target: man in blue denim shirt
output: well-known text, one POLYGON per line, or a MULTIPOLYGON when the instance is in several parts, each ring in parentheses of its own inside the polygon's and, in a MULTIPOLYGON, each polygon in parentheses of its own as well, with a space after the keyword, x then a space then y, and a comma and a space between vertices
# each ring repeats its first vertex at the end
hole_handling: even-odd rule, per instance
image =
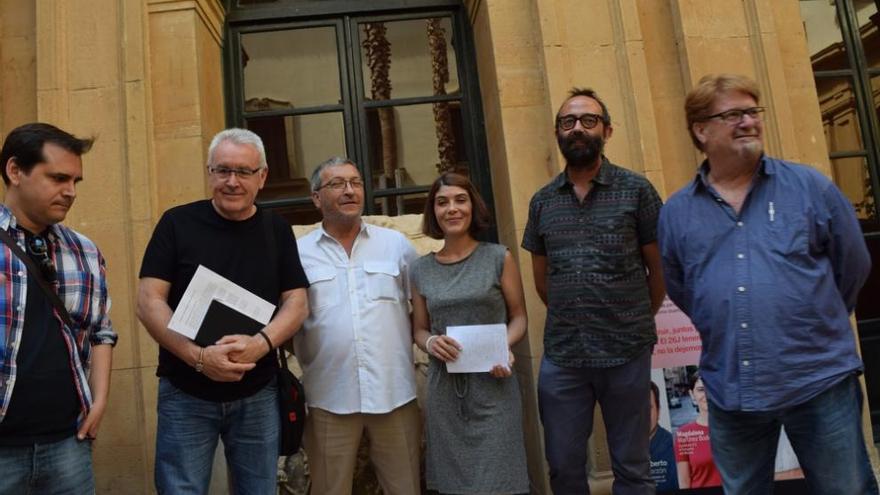
POLYGON ((705 76, 686 98, 686 112, 691 138, 707 158, 693 182, 671 197, 660 213, 659 239, 669 297, 692 319, 704 343, 700 366, 709 398, 712 452, 727 493, 771 493, 776 445, 783 424, 798 457, 811 492, 825 494, 877 494, 877 487, 866 452, 861 425, 862 396, 857 376, 862 368, 849 318, 870 267, 870 260, 852 205, 830 181, 812 168, 764 156, 762 112, 756 83, 740 75, 705 76))

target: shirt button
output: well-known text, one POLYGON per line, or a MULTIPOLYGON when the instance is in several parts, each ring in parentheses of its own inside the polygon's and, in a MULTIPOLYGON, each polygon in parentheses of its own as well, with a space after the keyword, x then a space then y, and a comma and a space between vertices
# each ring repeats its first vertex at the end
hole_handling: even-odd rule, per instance
POLYGON ((736 224, 738 227, 742 227, 744 225, 742 221, 738 221, 736 224))
POLYGON ((740 286, 736 289, 740 292, 745 292, 746 290, 747 289, 743 286, 740 286))
POLYGON ((737 256, 738 259, 744 259, 745 255, 742 253, 738 253, 737 256))
POLYGON ((743 366, 748 366, 750 365, 750 361, 746 360, 745 360, 743 361, 742 362, 743 366))
POLYGON ((23 271, 19 271, 18 270, 17 275, 21 277, 22 276, 24 276, 24 272, 23 271))
POLYGON ((743 322, 740 326, 744 329, 748 328, 748 323, 743 322))
POLYGON ((723 201, 723 199, 721 198, 716 198, 716 202, 720 202, 719 203, 723 201))

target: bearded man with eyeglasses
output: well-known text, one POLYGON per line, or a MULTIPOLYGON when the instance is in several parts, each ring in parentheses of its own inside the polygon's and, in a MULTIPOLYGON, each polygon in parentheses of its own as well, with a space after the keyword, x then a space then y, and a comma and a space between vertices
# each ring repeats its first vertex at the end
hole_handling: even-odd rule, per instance
POLYGON ((849 318, 861 287, 869 274, 871 262, 853 206, 834 184, 813 168, 764 155, 763 142, 764 123, 758 84, 742 75, 706 75, 686 97, 685 108, 689 132, 696 147, 707 156, 692 182, 671 197, 661 212, 659 238, 669 297, 690 317, 702 337, 701 373, 708 397, 712 454, 727 494, 771 493, 775 458, 780 430, 783 425, 805 474, 810 494, 878 494, 877 485, 868 459, 861 424, 863 398, 857 375, 863 370, 849 318))
POLYGON ((662 201, 646 177, 611 163, 603 153, 605 143, 612 135, 613 128, 607 107, 593 90, 574 88, 556 114, 556 136, 566 169, 533 196, 521 247, 531 252, 536 291, 547 307, 544 335, 544 352, 539 373, 538 396, 551 486, 555 494, 589 494, 587 479, 587 443, 592 431, 594 406, 598 402, 602 410, 614 473, 614 494, 654 494, 654 485, 650 473, 649 441, 651 425, 647 399, 650 392, 650 365, 653 346, 657 339, 654 317, 665 295, 656 240, 656 223, 662 201))
POLYGON ((360 440, 365 434, 370 440, 370 459, 385 495, 407 495, 420 493, 421 416, 417 405, 409 305, 409 269, 418 254, 401 232, 365 223, 361 217, 364 204, 364 185, 359 168, 348 158, 333 157, 318 165, 310 178, 313 202, 324 218, 318 228, 297 240, 302 262, 310 283, 309 292, 310 315, 294 340, 296 354, 303 368, 303 383, 309 403, 309 416, 303 440, 310 467, 311 493, 326 495, 349 495, 352 490, 352 479, 360 440))
POLYGON ((235 493, 275 494, 280 430, 275 349, 293 336, 308 313, 305 277, 291 228, 280 216, 254 205, 257 192, 263 187, 268 173, 265 152, 261 137, 246 129, 227 129, 214 136, 208 151, 207 172, 213 197, 166 210, 156 227, 144 254, 137 300, 137 316, 160 347, 155 481, 159 494, 207 494, 217 440, 222 439, 232 488, 235 493), (233 327, 214 344, 203 346, 167 328, 173 312, 200 264, 278 307, 271 321, 255 335, 233 327))
POLYGON ((92 445, 107 407, 113 347, 118 339, 107 314, 110 306, 104 260, 96 245, 83 235, 61 224, 75 200, 77 184, 83 179, 82 155, 91 149, 92 139, 81 139, 46 123, 31 123, 12 130, 4 141, 0 160, 6 193, 0 212, 0 228, 24 250, 19 253, 31 259, 33 271, 4 243, 0 249, 0 333, 3 337, 0 347, 0 493, 53 493, 92 494, 96 490, 92 468, 92 445))

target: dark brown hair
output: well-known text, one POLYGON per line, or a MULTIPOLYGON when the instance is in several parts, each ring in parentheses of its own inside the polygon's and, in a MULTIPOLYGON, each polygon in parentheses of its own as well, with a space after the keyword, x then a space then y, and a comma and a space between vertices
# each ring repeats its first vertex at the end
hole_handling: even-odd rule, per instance
POLYGON ((468 193, 472 204, 471 222, 469 228, 470 236, 475 236, 489 228, 491 217, 488 207, 472 183, 466 176, 451 172, 447 172, 439 176, 432 185, 425 203, 422 227, 422 232, 429 237, 436 239, 443 239, 444 234, 436 218, 434 211, 434 202, 441 186, 453 186, 460 187, 468 193))
POLYGON ((29 174, 37 164, 45 162, 43 148, 46 143, 52 143, 78 156, 82 155, 89 151, 95 138, 82 139, 47 123, 36 122, 23 125, 12 130, 7 137, 0 152, 0 173, 5 184, 11 183, 6 171, 6 163, 12 158, 18 166, 25 174, 29 174))
POLYGON ((658 385, 652 381, 650 383, 653 396, 653 401, 655 406, 658 411, 660 410, 659 389, 658 385))

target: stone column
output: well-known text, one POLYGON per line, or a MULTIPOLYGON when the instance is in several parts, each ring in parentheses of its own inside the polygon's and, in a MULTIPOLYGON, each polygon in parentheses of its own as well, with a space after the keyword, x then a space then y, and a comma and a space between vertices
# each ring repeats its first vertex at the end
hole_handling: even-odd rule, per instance
POLYGON ((0 65, 3 69, 0 73, 0 135, 4 136, 12 129, 24 123, 36 120, 36 9, 35 3, 16 0, 0 0, 0 65))
POLYGON ((65 223, 95 241, 107 260, 113 324, 121 338, 114 351, 110 401, 93 451, 98 493, 144 493, 150 490, 152 476, 148 474, 147 457, 153 446, 147 442, 145 404, 143 399, 139 337, 133 305, 137 269, 139 265, 146 225, 150 217, 149 200, 149 168, 147 88, 145 84, 144 9, 140 2, 116 0, 36 0, 35 5, 36 118, 80 135, 95 135, 97 140, 91 152, 84 156, 84 179, 78 188, 77 200, 65 223))

